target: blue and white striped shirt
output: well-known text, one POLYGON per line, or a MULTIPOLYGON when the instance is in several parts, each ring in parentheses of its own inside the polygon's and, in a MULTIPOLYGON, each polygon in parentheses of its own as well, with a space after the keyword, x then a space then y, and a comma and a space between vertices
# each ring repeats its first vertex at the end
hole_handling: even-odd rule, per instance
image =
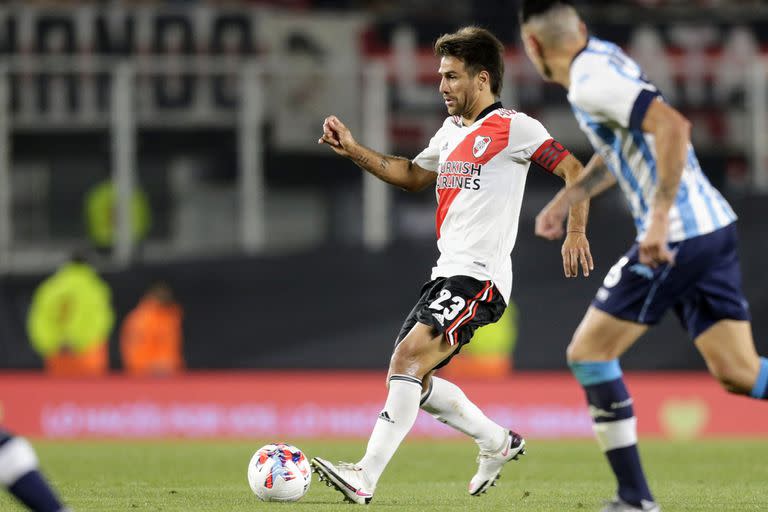
MULTIPOLYGON (((585 132, 596 152, 602 156, 608 167, 615 176, 629 204, 638 233, 638 241, 643 237, 648 226, 649 213, 658 180, 654 136, 641 130, 643 118, 652 101, 660 94, 657 88, 649 82, 636 62, 630 58, 615 44, 592 37, 585 48, 574 58, 570 71, 571 84, 568 93, 568 98, 581 128, 585 132)), ((702 171, 692 146, 688 145, 688 156, 675 202, 670 211, 669 242, 676 242, 709 233, 733 223, 737 217, 728 203, 711 184, 702 171)))

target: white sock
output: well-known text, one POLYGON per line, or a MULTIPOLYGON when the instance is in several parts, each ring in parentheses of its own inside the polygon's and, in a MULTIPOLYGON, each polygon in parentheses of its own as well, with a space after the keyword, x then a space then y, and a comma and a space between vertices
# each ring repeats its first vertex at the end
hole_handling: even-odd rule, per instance
POLYGON ((383 471, 402 441, 413 425, 418 413, 422 385, 420 380, 406 375, 391 375, 389 383, 389 391, 385 405, 378 418, 368 443, 366 453, 358 464, 363 468, 370 484, 375 488, 377 482, 383 471))
POLYGON ((449 381, 433 376, 431 380, 431 389, 427 391, 422 399, 421 408, 440 421, 473 438, 481 450, 490 452, 497 451, 502 445, 506 439, 507 429, 490 420, 475 404, 470 401, 459 387, 449 381))
POLYGON ((14 437, 0 447, 0 485, 6 487, 10 487, 29 472, 37 469, 38 465, 38 460, 35 452, 30 443, 24 437, 14 437))

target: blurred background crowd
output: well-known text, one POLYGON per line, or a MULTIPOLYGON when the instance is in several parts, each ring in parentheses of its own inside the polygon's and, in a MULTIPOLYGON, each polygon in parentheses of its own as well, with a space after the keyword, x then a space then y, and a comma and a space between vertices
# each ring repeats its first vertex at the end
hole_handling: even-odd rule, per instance
MULTIPOLYGON (((439 35, 473 23, 492 29, 507 46, 503 103, 539 118, 552 134, 586 162, 591 149, 569 112, 563 89, 542 83, 521 51, 515 1, 412 0, 132 1, 27 0, 0 3, 0 368, 43 368, 52 373, 102 374, 111 370, 168 375, 186 368, 384 368, 398 327, 414 302, 436 257, 433 192, 409 195, 363 178, 357 168, 316 144, 324 116, 335 113, 351 126, 358 139, 379 150, 413 158, 425 145, 446 116, 437 89, 437 63, 430 46, 439 35)), ((636 58, 667 98, 693 121, 693 140, 704 170, 736 208, 744 253, 745 290, 751 302, 759 352, 768 351, 768 276, 761 261, 768 247, 763 220, 768 211, 768 5, 762 0, 637 1, 576 1, 594 34, 617 42, 636 58)), ((566 281, 562 276, 558 246, 533 238, 533 217, 559 186, 557 179, 531 171, 514 259, 514 302, 503 323, 473 346, 480 365, 454 371, 502 374, 513 369, 560 369, 571 332, 608 269, 634 235, 622 198, 612 193, 595 201, 588 235, 596 258, 596 271, 588 280, 566 281)), ((627 369, 660 369, 653 354, 664 351, 664 369, 704 368, 695 348, 671 333, 678 327, 671 321, 624 360, 627 369)))

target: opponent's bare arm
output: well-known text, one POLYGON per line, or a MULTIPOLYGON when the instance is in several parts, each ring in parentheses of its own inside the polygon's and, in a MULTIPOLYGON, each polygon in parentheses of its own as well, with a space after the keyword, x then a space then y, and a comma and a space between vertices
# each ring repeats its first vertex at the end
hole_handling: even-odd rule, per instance
MULTIPOLYGON (((586 227, 589 209, 589 200, 582 200, 571 205, 568 212, 567 231, 565 240, 561 249, 565 277, 578 277, 579 263, 582 269, 582 273, 586 278, 594 267, 590 248, 586 233, 586 227)), ((569 154, 558 164, 553 173, 559 176, 565 181, 566 187, 575 183, 581 175, 584 169, 578 159, 569 154)))
POLYGON ((604 161, 598 154, 594 154, 577 180, 573 184, 568 183, 548 204, 537 216, 535 231, 537 235, 550 240, 559 238, 563 236, 563 223, 570 208, 575 205, 602 192, 616 183, 616 178, 611 174, 604 161))
POLYGON ((422 168, 408 159, 400 157, 385 155, 362 145, 356 142, 348 128, 335 116, 328 116, 323 123, 323 136, 318 140, 318 144, 327 144, 338 154, 350 159, 361 168, 386 182, 408 191, 420 191, 435 183, 437 177, 436 173, 422 168))
POLYGON ((639 243, 639 262, 655 267, 661 264, 675 261, 667 245, 669 211, 675 201, 687 155, 690 136, 690 122, 675 109, 667 104, 660 98, 656 98, 651 104, 645 114, 642 125, 643 131, 654 134, 656 153, 656 163, 658 178, 647 230, 643 238, 639 243))

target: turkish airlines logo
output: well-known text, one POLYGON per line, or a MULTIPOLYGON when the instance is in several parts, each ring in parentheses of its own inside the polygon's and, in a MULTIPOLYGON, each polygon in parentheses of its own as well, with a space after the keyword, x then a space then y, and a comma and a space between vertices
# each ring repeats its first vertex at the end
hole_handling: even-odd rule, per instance
POLYGON ((485 153, 491 142, 491 137, 485 136, 476 136, 475 141, 473 147, 473 154, 475 158, 479 158, 485 153))

